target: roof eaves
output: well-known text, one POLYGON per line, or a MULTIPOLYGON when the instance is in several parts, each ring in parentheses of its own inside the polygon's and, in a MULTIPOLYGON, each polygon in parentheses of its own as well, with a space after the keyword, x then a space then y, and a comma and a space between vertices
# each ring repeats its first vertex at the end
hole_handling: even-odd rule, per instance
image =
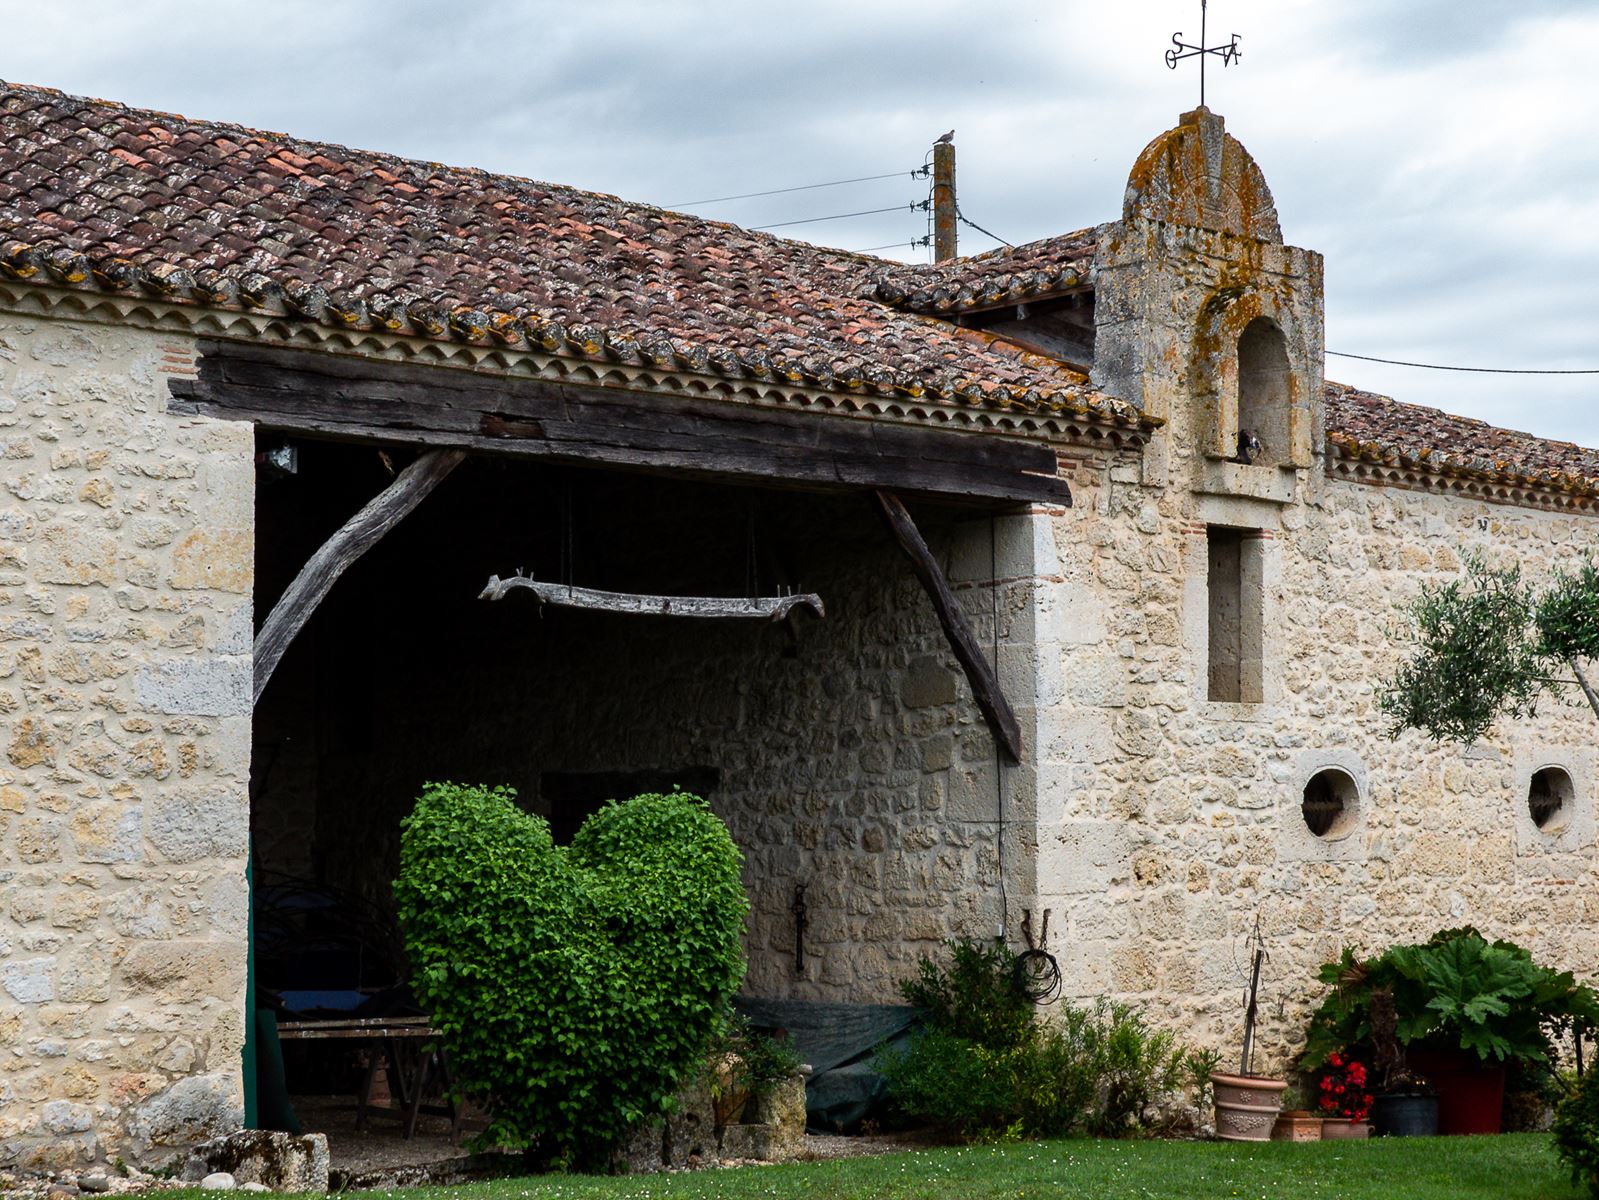
POLYGON ((87 254, 62 246, 46 246, 0 237, 0 278, 40 285, 153 297, 178 305, 292 318, 340 331, 362 331, 544 353, 570 359, 681 371, 688 374, 801 386, 847 395, 872 395, 960 409, 986 409, 1009 414, 1080 418, 1086 423, 1130 431, 1141 438, 1164 422, 1082 384, 1059 388, 1024 387, 953 375, 936 383, 882 366, 804 360, 768 350, 711 346, 651 331, 641 336, 611 327, 493 311, 406 296, 358 295, 293 278, 280 280, 257 271, 192 270, 165 263, 145 265, 124 256, 87 254))

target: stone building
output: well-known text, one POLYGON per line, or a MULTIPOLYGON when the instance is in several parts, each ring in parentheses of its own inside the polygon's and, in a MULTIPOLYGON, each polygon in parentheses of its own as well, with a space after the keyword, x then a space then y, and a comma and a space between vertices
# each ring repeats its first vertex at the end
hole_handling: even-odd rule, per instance
POLYGON ((944 937, 1048 930, 1070 996, 1129 996, 1218 1048, 1236 1044, 1242 939, 1259 918, 1271 944, 1264 1036, 1276 1061, 1290 1054, 1325 957, 1470 922, 1588 976, 1595 970, 1593 725, 1587 712, 1557 705, 1471 749, 1387 736, 1372 696, 1403 650, 1395 606, 1477 547, 1540 571, 1594 549, 1599 453, 1415 407, 1323 380, 1321 257, 1284 243, 1265 178, 1215 114, 1191 112, 1138 156, 1118 220, 1012 249, 918 268, 816 247, 579 191, 0 84, 0 1166, 155 1160, 241 1119, 249 902, 245 872, 337 890, 369 918, 370 963, 318 959, 337 987, 378 984, 399 818, 427 778, 507 782, 562 832, 607 794, 679 784, 705 792, 747 855, 751 995, 876 1002, 944 937), (825 619, 692 622, 478 598, 488 578, 515 573, 622 593, 739 596, 817 592, 825 619), (393 524, 316 603, 270 673, 256 634, 315 552, 371 501, 393 524))

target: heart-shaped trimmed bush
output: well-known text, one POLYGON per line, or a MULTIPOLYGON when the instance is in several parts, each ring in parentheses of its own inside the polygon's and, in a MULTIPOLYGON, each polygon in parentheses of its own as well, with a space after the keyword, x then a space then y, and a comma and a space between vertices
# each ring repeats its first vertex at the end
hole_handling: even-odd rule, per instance
POLYGON ((587 819, 569 848, 554 846, 546 820, 519 810, 512 789, 429 783, 402 827, 400 875, 394 889, 417 997, 440 1032, 462 1085, 492 1102, 487 1144, 525 1147, 542 1160, 586 1168, 602 1166, 614 1144, 636 1121, 663 1111, 683 1079, 700 1064, 745 968, 740 936, 748 906, 740 881, 741 857, 726 828, 702 800, 689 794, 647 795, 608 805, 587 819))

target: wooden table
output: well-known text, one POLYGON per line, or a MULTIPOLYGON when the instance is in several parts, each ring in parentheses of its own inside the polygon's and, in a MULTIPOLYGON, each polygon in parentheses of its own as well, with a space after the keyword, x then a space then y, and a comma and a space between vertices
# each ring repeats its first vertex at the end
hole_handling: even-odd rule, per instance
POLYGON ((450 1116, 453 1136, 459 1137, 462 1125, 462 1107, 454 1092, 454 1082, 445 1051, 438 1041, 441 1034, 430 1026, 428 1017, 363 1018, 286 1022, 277 1025, 279 1040, 357 1039, 380 1044, 371 1055, 358 1096, 357 1130, 364 1131, 368 1115, 396 1118, 403 1122, 403 1137, 412 1139, 420 1113, 450 1116), (392 1093, 398 1101, 396 1109, 373 1105, 370 1099, 378 1068, 385 1067, 392 1093), (424 1105, 422 1099, 431 1075, 436 1075, 443 1083, 446 1105, 424 1105), (413 1040, 423 1040, 414 1069, 399 1051, 402 1043, 413 1040))

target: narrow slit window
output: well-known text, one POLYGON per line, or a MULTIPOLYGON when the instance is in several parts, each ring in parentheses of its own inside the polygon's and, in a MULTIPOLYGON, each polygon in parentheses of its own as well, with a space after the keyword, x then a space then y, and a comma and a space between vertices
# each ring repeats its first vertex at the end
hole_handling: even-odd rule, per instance
POLYGON ((1263 616, 1262 559, 1261 538, 1248 530, 1214 526, 1208 529, 1208 699, 1236 703, 1258 703, 1262 696, 1263 653, 1262 642, 1263 616))

